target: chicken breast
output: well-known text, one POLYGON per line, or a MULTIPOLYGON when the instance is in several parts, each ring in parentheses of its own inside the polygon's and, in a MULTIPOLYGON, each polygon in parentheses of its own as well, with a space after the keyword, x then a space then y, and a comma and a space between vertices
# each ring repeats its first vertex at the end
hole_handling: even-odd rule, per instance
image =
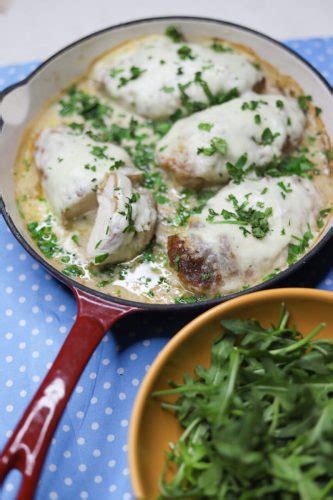
POLYGON ((235 89, 241 94, 250 89, 263 80, 263 74, 246 55, 233 52, 216 52, 212 48, 192 43, 174 43, 164 36, 155 35, 134 41, 109 54, 97 62, 93 71, 93 78, 105 88, 110 96, 130 110, 144 117, 152 119, 164 119, 170 116, 180 108, 189 107, 192 102, 197 109, 202 104, 201 109, 212 102, 213 98, 235 89))
POLYGON ((296 100, 278 95, 261 95, 251 92, 219 106, 215 106, 186 118, 179 120, 161 140, 156 149, 156 162, 161 166, 171 170, 180 183, 194 187, 210 184, 225 183, 230 177, 228 167, 232 166, 244 155, 244 170, 252 164, 261 167, 267 164, 275 157, 281 155, 285 147, 297 145, 302 135, 305 125, 305 117, 296 100))
POLYGON ((148 190, 141 187, 135 187, 129 178, 121 173, 111 173, 105 183, 99 188, 97 195, 98 209, 94 225, 91 232, 87 247, 87 255, 96 265, 126 261, 130 260, 143 250, 153 237, 157 217, 154 199, 148 190))
POLYGON ((188 226, 183 233, 170 236, 168 240, 168 252, 170 263, 185 286, 191 290, 202 293, 227 293, 238 290, 262 280, 264 276, 277 268, 281 269, 303 254, 317 231, 316 221, 323 202, 312 182, 300 177, 292 176, 278 178, 263 178, 259 180, 248 180, 238 185, 230 184, 222 189, 208 202, 201 214, 191 216, 188 226))
POLYGON ((37 167, 41 173, 43 190, 54 211, 58 214, 68 219, 80 215, 97 206, 96 195, 97 187, 110 172, 119 170, 134 179, 140 179, 141 173, 133 164, 126 151, 119 146, 94 141, 88 135, 74 132, 68 127, 60 127, 55 129, 49 128, 43 130, 36 141, 34 158, 37 167))

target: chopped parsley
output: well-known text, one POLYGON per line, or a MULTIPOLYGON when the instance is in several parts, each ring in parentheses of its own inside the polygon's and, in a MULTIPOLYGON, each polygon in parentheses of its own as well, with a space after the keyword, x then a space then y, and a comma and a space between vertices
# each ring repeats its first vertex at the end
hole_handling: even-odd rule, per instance
POLYGON ((170 38, 173 42, 178 43, 184 40, 183 34, 174 26, 168 26, 165 31, 165 35, 170 38))
MULTIPOLYGON (((113 111, 111 107, 100 102, 100 100, 95 96, 81 90, 77 89, 77 87, 73 85, 68 91, 66 96, 59 101, 60 109, 59 114, 62 116, 69 116, 73 114, 77 114, 85 120, 90 122, 94 128, 102 128, 106 126, 105 122, 105 118, 111 116, 113 111)), ((69 125, 72 130, 83 131, 83 125, 80 124, 73 125, 73 123, 69 125), (82 125, 82 130, 79 128, 82 125)))
POLYGON ((184 60, 188 59, 190 60, 194 60, 195 58, 195 57, 192 53, 192 48, 186 45, 182 45, 178 50, 177 52, 180 58, 180 59, 184 60))
POLYGON ((174 92, 175 90, 175 88, 171 86, 163 86, 161 90, 166 93, 169 94, 174 92))
POLYGON ((40 251, 48 258, 52 258, 56 254, 62 251, 58 244, 58 239, 55 233, 53 232, 49 217, 44 221, 46 222, 40 223, 35 221, 31 222, 27 225, 28 230, 32 238, 36 243, 40 251))
POLYGON ((272 207, 264 208, 263 203, 259 202, 257 204, 257 208, 249 207, 247 200, 240 204, 234 195, 230 194, 227 201, 231 201, 235 211, 234 212, 224 209, 221 210, 220 214, 215 211, 211 208, 208 211, 208 215, 206 219, 207 222, 217 224, 236 224, 245 236, 252 234, 255 238, 260 239, 264 238, 270 230, 268 219, 273 213, 272 207), (223 220, 218 220, 216 219, 222 215, 223 220))
POLYGON ((79 277, 84 275, 84 269, 80 266, 73 264, 66 267, 62 270, 62 273, 70 277, 79 277))
POLYGON ((324 220, 327 216, 327 215, 331 213, 333 209, 332 207, 328 207, 321 210, 320 209, 319 215, 316 222, 317 224, 318 229, 322 229, 324 225, 324 220))
POLYGON ((314 237, 311 230, 309 223, 307 226, 307 231, 304 233, 302 238, 294 235, 292 237, 295 241, 295 243, 290 243, 288 247, 288 256, 287 261, 289 265, 293 264, 298 260, 300 256, 304 254, 309 245, 310 240, 314 237))
POLYGON ((128 224, 123 231, 123 233, 136 232, 135 223, 134 219, 133 218, 133 209, 132 205, 138 201, 140 197, 140 193, 133 193, 132 196, 127 198, 127 202, 125 204, 125 211, 119 211, 118 213, 121 215, 125 216, 126 220, 127 220, 128 224))
POLYGON ((248 160, 247 154, 245 153, 237 160, 235 164, 230 163, 232 162, 227 162, 226 165, 227 170, 230 177, 233 181, 234 183, 238 184, 243 181, 244 178, 246 174, 249 170, 249 168, 246 169, 244 168, 247 163, 247 158, 248 160))
POLYGON ((227 143, 224 138, 217 137, 213 137, 210 142, 210 146, 208 147, 202 147, 197 149, 197 155, 201 154, 207 156, 211 156, 216 153, 223 155, 227 154, 228 147, 227 143))
POLYGON ((283 109, 284 107, 284 102, 281 100, 277 100, 276 103, 276 107, 280 109, 283 109))
POLYGON ((254 122, 259 125, 260 123, 261 125, 261 116, 258 114, 257 113, 254 117, 254 122))
POLYGON ((134 66, 133 65, 130 69, 130 76, 128 77, 120 77, 118 85, 118 88, 120 88, 126 85, 131 81, 135 80, 141 76, 146 70, 143 70, 138 67, 134 66))
POLYGON ((201 130, 209 132, 212 129, 213 125, 214 124, 209 123, 205 123, 203 122, 198 124, 198 129, 201 130))
POLYGON ((241 108, 243 111, 246 110, 255 111, 261 105, 265 105, 269 104, 265 101, 261 99, 259 100, 254 100, 246 101, 242 104, 241 108))
POLYGON ((254 137, 253 139, 256 144, 264 146, 269 145, 271 145, 278 136, 280 136, 280 132, 272 133, 271 129, 267 127, 263 130, 260 141, 257 141, 254 137))
POLYGON ((298 97, 298 104, 301 110, 305 112, 307 112, 309 108, 308 104, 309 104, 310 101, 312 101, 312 96, 308 95, 302 95, 298 97))
POLYGON ((233 52, 233 49, 224 45, 217 41, 214 41, 210 46, 210 48, 214 51, 218 53, 233 52))
POLYGON ((305 155, 301 155, 299 156, 290 156, 283 158, 276 158, 271 162, 263 169, 256 169, 257 175, 268 175, 274 177, 284 176, 289 175, 295 175, 306 178, 312 179, 313 175, 319 173, 314 164, 305 155))
POLYGON ((281 188, 281 196, 285 199, 287 194, 292 192, 293 191, 289 182, 287 185, 282 181, 281 181, 276 184, 281 188))
POLYGON ((94 260, 95 264, 99 264, 104 262, 107 259, 109 255, 109 253, 105 253, 103 254, 97 255, 94 260))

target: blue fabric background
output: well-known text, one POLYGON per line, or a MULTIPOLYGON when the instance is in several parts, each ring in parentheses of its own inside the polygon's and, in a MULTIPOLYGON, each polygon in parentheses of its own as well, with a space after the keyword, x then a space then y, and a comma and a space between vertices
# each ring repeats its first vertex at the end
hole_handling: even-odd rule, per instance
MULTIPOLYGON (((189 318, 145 315, 138 321, 134 317, 122 320, 107 334, 90 361, 81 378, 61 420, 46 459, 37 494, 37 500, 78 498, 85 499, 132 499, 127 456, 127 433, 133 402, 141 381, 155 356, 167 341, 189 318)), ((0 219, 0 421, 0 448, 2 448, 23 411, 52 362, 73 322, 76 311, 75 301, 70 293, 42 269, 21 247, 10 233, 4 222, 0 219)), ((333 37, 328 38, 288 41, 288 45, 309 60, 333 84, 333 37)), ((332 254, 328 254, 329 263, 320 256, 323 272, 312 266, 304 272, 302 278, 312 278, 313 283, 321 288, 333 290, 332 254)), ((3 88, 23 78, 37 66, 36 62, 12 66, 0 67, 0 87, 3 88)), ((15 498, 19 475, 14 472, 7 478, 1 497, 5 500, 15 498)))

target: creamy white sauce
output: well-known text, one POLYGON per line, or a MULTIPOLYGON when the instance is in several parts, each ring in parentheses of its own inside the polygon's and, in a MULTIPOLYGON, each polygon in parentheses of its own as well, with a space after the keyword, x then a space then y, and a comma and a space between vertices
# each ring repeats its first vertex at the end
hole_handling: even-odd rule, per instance
POLYGON ((291 177, 263 178, 259 180, 247 180, 239 185, 231 184, 223 188, 212 198, 208 201, 207 206, 200 215, 192 216, 187 234, 190 239, 194 237, 196 241, 200 241, 205 249, 209 248, 211 253, 217 257, 221 265, 221 272, 223 283, 220 291, 224 293, 240 288, 245 285, 254 283, 276 268, 284 267, 287 260, 289 243, 298 243, 294 236, 302 239, 309 225, 314 236, 318 231, 316 220, 323 201, 311 181, 291 175, 291 177), (271 207, 272 214, 268 219, 270 229, 264 238, 259 239, 250 234, 244 235, 239 226, 235 224, 217 223, 225 220, 222 216, 217 216, 214 223, 206 221, 211 209, 220 214, 223 209, 234 212, 233 202, 228 199, 230 195, 235 196, 239 203, 247 202, 246 208, 250 207, 258 209, 258 202, 264 206, 260 210, 271 207), (226 244, 230 250, 234 263, 226 262, 226 256, 224 250, 226 244), (281 181, 286 188, 289 192, 285 192, 281 185, 281 181))
POLYGON ((199 83, 194 82, 196 73, 201 72, 201 76, 207 83, 213 95, 236 88, 242 93, 250 89, 263 78, 262 72, 253 65, 250 58, 246 55, 232 52, 219 53, 207 47, 193 43, 174 43, 164 36, 153 36, 132 43, 123 50, 109 54, 101 59, 95 66, 93 72, 93 77, 104 86, 112 98, 116 99, 129 109, 147 118, 160 119, 170 116, 182 105, 179 84, 187 85, 186 92, 191 100, 207 103, 207 97, 199 83), (190 56, 183 59, 178 52, 185 45, 190 51, 190 56), (137 68, 141 74, 137 77, 133 78, 133 68, 137 68))
POLYGON ((98 209, 87 247, 88 258, 93 260, 97 264, 121 262, 131 259, 140 253, 150 241, 154 232, 156 220, 156 210, 153 198, 148 190, 139 187, 135 188, 129 178, 120 173, 112 173, 100 188, 97 194, 98 209))
POLYGON ((253 163, 260 167, 267 164, 276 156, 280 156, 287 139, 291 145, 295 146, 301 138, 305 125, 305 117, 295 100, 279 95, 261 95, 250 92, 239 98, 234 99, 224 104, 212 107, 176 122, 168 133, 162 138, 157 147, 156 160, 159 165, 171 169, 181 183, 193 183, 196 179, 205 183, 225 183, 229 177, 226 166, 228 162, 235 164, 242 155, 247 154, 247 160, 245 168, 253 163), (224 155, 218 152, 208 156, 199 150, 210 148, 215 138, 223 138, 226 143, 226 151, 224 155), (268 128, 274 138, 270 144, 263 144, 263 132, 268 128), (251 107, 251 102, 257 103, 254 109, 241 109, 245 106, 251 107))
POLYGON ((35 160, 37 167, 42 172, 42 185, 46 196, 56 214, 71 217, 85 212, 96 206, 96 188, 115 167, 125 173, 135 177, 140 177, 140 172, 133 165, 132 161, 125 150, 116 145, 97 142, 85 134, 76 133, 65 127, 54 129, 44 128, 36 143, 35 160), (121 162, 121 166, 117 168, 117 162, 121 162), (96 153, 94 155, 94 148, 98 148, 96 153))

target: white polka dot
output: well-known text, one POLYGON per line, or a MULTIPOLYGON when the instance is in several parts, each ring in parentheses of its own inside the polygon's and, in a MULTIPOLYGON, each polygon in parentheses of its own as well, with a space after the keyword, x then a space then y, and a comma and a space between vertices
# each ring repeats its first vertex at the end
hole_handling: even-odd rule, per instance
POLYGON ((26 366, 25 365, 21 365, 19 368, 19 370, 22 374, 23 373, 26 371, 26 366))
POLYGON ((135 360, 136 360, 138 356, 137 355, 136 353, 132 353, 131 355, 130 353, 130 360, 134 361, 135 360))
POLYGON ((78 411, 76 414, 77 418, 82 419, 84 418, 84 412, 82 411, 78 411))
POLYGON ((119 399, 121 400, 125 400, 126 398, 126 394, 122 392, 120 393, 119 394, 119 399))
POLYGON ((51 464, 49 465, 49 469, 51 472, 55 472, 57 470, 57 466, 55 464, 51 464))
POLYGON ((114 460, 109 460, 108 465, 111 469, 112 468, 116 465, 116 461, 114 460))
POLYGON ((66 423, 62 428, 63 432, 69 432, 70 430, 70 425, 69 427, 66 423))
POLYGON ((124 474, 122 475, 126 475, 125 476, 129 474, 129 469, 128 468, 124 468, 122 472, 124 474))
POLYGON ((22 398, 25 397, 27 395, 27 391, 25 390, 21 390, 19 394, 21 398, 22 396, 22 398))
POLYGON ((147 339, 142 342, 143 346, 147 347, 148 346, 150 345, 150 341, 151 340, 147 339))
POLYGON ((7 266, 6 269, 7 272, 12 272, 14 268, 13 266, 7 266))
POLYGON ((13 385, 13 380, 9 379, 8 379, 5 384, 7 388, 8 387, 12 387, 13 385))
POLYGON ((86 491, 82 491, 81 493, 80 491, 80 498, 83 499, 83 500, 88 499, 89 496, 87 492, 86 491))
POLYGON ((50 492, 49 497, 51 500, 56 500, 58 499, 58 495, 57 493, 53 491, 54 492, 50 492))
POLYGON ((12 243, 8 243, 7 245, 6 243, 6 249, 8 250, 12 250, 14 246, 12 243))
POLYGON ((5 358, 5 360, 7 363, 11 363, 13 360, 13 356, 9 355, 8 354, 5 358))
POLYGON ((78 467, 79 471, 81 472, 85 472, 87 470, 87 466, 84 464, 80 464, 78 467))
POLYGON ((38 382, 40 381, 40 376, 36 375, 35 374, 32 378, 33 382, 37 383, 38 382))
POLYGON ((91 372, 89 375, 89 378, 93 380, 96 379, 97 374, 95 372, 91 372))
POLYGON ((95 397, 92 397, 90 401, 92 405, 93 404, 96 404, 98 400, 98 398, 94 396, 95 397))
POLYGON ((122 420, 121 421, 121 426, 123 427, 127 427, 128 425, 128 420, 124 419, 122 420))
POLYGON ((13 432, 12 430, 7 430, 9 431, 6 431, 5 435, 8 439, 9 438, 12 436, 13 432))
POLYGON ((60 326, 59 328, 59 332, 62 333, 66 333, 67 329, 65 326, 60 326))
POLYGON ((117 485, 113 484, 109 487, 109 491, 112 493, 116 491, 117 489, 117 485))
POLYGON ((125 452, 129 451, 128 450, 128 446, 126 443, 124 446, 123 444, 122 450, 125 452))
POLYGON ((53 343, 54 343, 52 339, 46 339, 45 342, 46 345, 49 346, 53 345, 53 343))
POLYGON ((19 321, 19 326, 26 326, 26 320, 22 319, 20 320, 19 321))
POLYGON ((32 308, 32 312, 35 314, 37 314, 40 310, 38 306, 33 306, 32 308))
POLYGON ((70 458, 71 456, 71 452, 69 450, 65 450, 63 454, 64 457, 66 458, 70 458))
POLYGON ((39 287, 39 285, 37 284, 33 284, 31 287, 32 291, 38 291, 39 287))
POLYGON ((52 301, 53 298, 51 294, 47 294, 44 296, 44 300, 47 301, 52 301))
POLYGON ((47 362, 49 363, 45 363, 47 364, 45 365, 47 370, 49 370, 51 368, 52 364, 51 362, 47 362))
POLYGON ((20 274, 18 279, 22 282, 26 280, 26 275, 24 274, 20 274))
POLYGON ((108 436, 107 434, 107 441, 109 442, 113 442, 115 440, 115 436, 113 434, 109 434, 108 436))
POLYGON ((105 357, 102 361, 102 364, 106 366, 110 364, 110 359, 106 358, 105 357))
POLYGON ((11 294, 13 292, 13 288, 11 287, 6 287, 5 291, 7 294, 11 294))
POLYGON ((66 311, 66 306, 64 305, 60 305, 59 308, 58 308, 60 312, 62 312, 66 311))
POLYGON ((38 328, 34 328, 33 330, 32 328, 31 334, 35 336, 39 334, 39 329, 38 328))
POLYGON ((77 440, 77 444, 82 445, 86 444, 85 443, 85 438, 81 437, 80 436, 77 440))
POLYGON ((6 411, 9 413, 11 413, 14 409, 13 405, 10 404, 6 406, 6 411))
POLYGON ((39 264, 37 263, 33 263, 32 266, 31 266, 33 270, 35 270, 39 269, 39 264))
POLYGON ((35 359, 39 357, 40 355, 41 354, 37 351, 33 351, 32 353, 32 357, 35 359))
POLYGON ((102 476, 98 475, 94 477, 94 479, 95 483, 99 484, 100 483, 103 481, 102 476))
POLYGON ((51 316, 47 316, 45 320, 47 322, 45 323, 49 323, 53 322, 53 317, 51 316))
POLYGON ((26 297, 22 296, 20 296, 18 300, 21 304, 26 302, 26 297))
POLYGON ((26 342, 20 342, 19 345, 19 349, 23 350, 24 349, 26 348, 26 342))
POLYGON ((117 374, 122 375, 123 375, 125 371, 124 368, 120 367, 117 369, 117 374))
POLYGON ((19 258, 21 261, 25 261, 27 257, 26 254, 21 253, 19 256, 19 258))
POLYGON ((6 309, 5 311, 5 315, 8 316, 8 317, 13 315, 13 310, 11 309, 6 309))
POLYGON ((124 500, 131 500, 131 494, 127 492, 125 494, 124 492, 123 499, 124 500))
POLYGON ((97 458, 98 457, 101 455, 101 451, 98 449, 94 449, 92 455, 93 453, 93 456, 97 458))
POLYGON ((325 280, 325 285, 329 286, 333 284, 333 280, 332 280, 328 278, 328 279, 325 280))
POLYGON ((46 274, 45 275, 45 280, 49 281, 53 279, 52 278, 50 275, 46 274))
POLYGON ((103 384, 103 388, 107 390, 108 389, 110 389, 111 385, 111 383, 110 382, 106 382, 103 384))
POLYGON ((111 415, 113 413, 113 409, 111 407, 107 407, 106 409, 105 407, 105 412, 107 415, 111 415))
POLYGON ((78 385, 75 390, 77 394, 78 392, 79 394, 83 392, 84 388, 82 386, 78 385))
POLYGON ((133 386, 138 386, 139 384, 139 380, 136 378, 131 381, 131 382, 133 386))
POLYGON ((150 365, 148 364, 149 365, 145 365, 145 370, 147 373, 150 368, 150 365))
POLYGON ((68 486, 71 486, 73 481, 72 480, 72 479, 68 477, 64 479, 64 483, 68 486))
POLYGON ((5 335, 5 337, 7 340, 11 340, 13 338, 13 334, 11 332, 7 332, 5 335))

